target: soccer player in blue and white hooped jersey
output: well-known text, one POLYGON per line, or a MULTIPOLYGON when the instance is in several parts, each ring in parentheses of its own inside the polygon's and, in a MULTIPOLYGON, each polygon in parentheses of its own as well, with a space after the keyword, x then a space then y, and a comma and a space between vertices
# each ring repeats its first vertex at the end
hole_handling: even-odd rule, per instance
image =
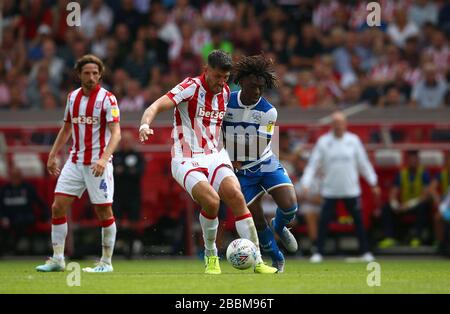
POLYGON ((277 111, 262 95, 265 88, 272 88, 276 86, 277 80, 272 67, 272 61, 261 55, 256 56, 244 57, 234 66, 234 81, 242 87, 240 91, 232 93, 222 127, 224 132, 224 142, 231 159, 248 207, 254 218, 261 248, 271 256, 273 262, 272 266, 277 267, 279 272, 283 272, 285 259, 274 238, 275 231, 288 252, 296 252, 298 248, 296 240, 286 226, 295 216, 297 209, 297 200, 293 185, 286 171, 271 150, 271 141, 277 116, 277 111), (264 216, 260 198, 267 192, 272 196, 278 207, 275 217, 268 224, 264 216))

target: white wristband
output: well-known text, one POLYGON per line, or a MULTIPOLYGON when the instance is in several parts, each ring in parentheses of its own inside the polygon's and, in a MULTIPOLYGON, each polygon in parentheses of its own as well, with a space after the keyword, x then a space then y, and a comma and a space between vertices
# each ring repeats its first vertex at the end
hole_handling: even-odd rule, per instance
POLYGON ((149 124, 145 123, 141 125, 139 129, 139 133, 140 132, 144 129, 149 129, 150 128, 149 124))

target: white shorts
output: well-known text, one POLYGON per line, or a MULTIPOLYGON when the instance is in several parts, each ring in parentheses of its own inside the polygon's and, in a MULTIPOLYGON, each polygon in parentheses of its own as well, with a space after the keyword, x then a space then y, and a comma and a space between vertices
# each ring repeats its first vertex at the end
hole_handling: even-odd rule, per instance
POLYGON ((209 182, 217 193, 221 184, 223 179, 229 176, 235 176, 231 162, 227 152, 224 148, 221 152, 207 155, 202 155, 192 158, 173 158, 171 164, 172 177, 188 192, 193 199, 192 192, 193 187, 199 182, 204 181, 209 182))
POLYGON ((113 167, 112 163, 108 162, 105 168, 105 170, 102 176, 96 177, 92 174, 92 166, 88 166, 76 164, 68 160, 65 164, 58 179, 55 190, 55 194, 78 197, 79 199, 87 188, 91 203, 97 205, 111 205, 113 201, 114 188, 113 167))

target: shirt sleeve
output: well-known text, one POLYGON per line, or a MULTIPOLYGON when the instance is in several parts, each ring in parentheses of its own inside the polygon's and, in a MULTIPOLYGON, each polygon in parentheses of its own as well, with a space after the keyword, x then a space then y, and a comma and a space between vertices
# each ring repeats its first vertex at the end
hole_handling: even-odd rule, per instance
POLYGON ((261 121, 260 125, 258 129, 258 135, 269 138, 270 139, 274 133, 275 125, 277 118, 277 111, 274 107, 268 111, 261 117, 261 121))
POLYGON ((358 168, 360 172, 371 186, 376 186, 377 184, 377 176, 372 165, 369 160, 366 152, 360 140, 356 136, 355 141, 356 139, 356 149, 358 168))
POLYGON ((113 122, 120 122, 120 110, 115 96, 111 94, 106 96, 103 107, 106 112, 106 120, 108 123, 113 122))
POLYGON ((169 91, 166 95, 173 101, 176 106, 180 104, 180 103, 191 99, 194 95, 197 88, 197 86, 194 80, 190 78, 187 78, 182 82, 177 85, 169 91))

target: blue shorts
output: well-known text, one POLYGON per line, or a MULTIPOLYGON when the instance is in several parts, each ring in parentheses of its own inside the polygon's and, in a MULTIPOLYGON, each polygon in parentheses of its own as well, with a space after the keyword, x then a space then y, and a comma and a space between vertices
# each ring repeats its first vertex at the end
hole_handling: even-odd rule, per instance
POLYGON ((270 192, 271 190, 280 186, 293 185, 284 167, 280 163, 277 158, 274 156, 262 163, 245 170, 237 170, 236 175, 240 183, 243 194, 247 205, 249 205, 260 196, 266 192, 270 192), (274 166, 266 167, 269 163, 274 166), (263 171, 269 169, 271 171, 263 171))

